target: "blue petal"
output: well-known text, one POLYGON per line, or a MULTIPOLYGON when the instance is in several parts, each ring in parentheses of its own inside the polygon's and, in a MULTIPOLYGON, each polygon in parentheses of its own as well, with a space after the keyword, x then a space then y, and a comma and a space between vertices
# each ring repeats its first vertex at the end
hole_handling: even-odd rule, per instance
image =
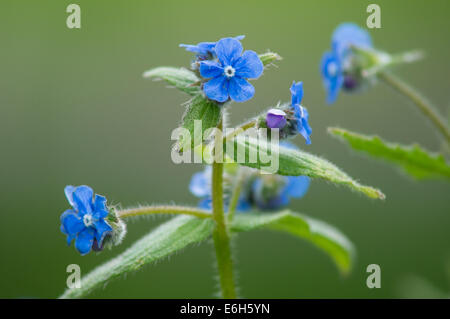
POLYGON ((288 180, 288 182, 282 192, 283 196, 286 196, 296 198, 300 198, 304 196, 308 190, 310 183, 310 178, 306 176, 287 176, 288 180))
POLYGON ((249 50, 244 52, 242 56, 237 59, 233 66, 236 71, 236 76, 244 78, 256 78, 260 77, 263 72, 264 67, 256 52, 249 50))
POLYGON ((81 255, 84 255, 90 252, 93 243, 95 230, 92 228, 87 228, 78 234, 78 235, 75 241, 75 245, 76 249, 80 252, 81 255))
POLYGON ((198 206, 199 208, 208 210, 212 209, 212 201, 211 197, 207 197, 207 198, 201 200, 198 204, 198 206))
POLYGON ((214 78, 204 84, 203 89, 207 97, 211 99, 219 102, 223 102, 227 101, 229 96, 228 93, 229 82, 225 76, 220 76, 215 78, 214 78))
POLYGON ((83 230, 85 226, 82 219, 76 214, 75 213, 66 211, 62 214, 61 219, 62 217, 62 225, 65 232, 66 233, 70 235, 78 233, 83 230))
POLYGON ((327 102, 330 104, 335 102, 343 83, 343 77, 340 64, 335 54, 331 52, 326 52, 323 56, 321 62, 321 71, 323 82, 328 94, 327 97, 327 102))
POLYGON ((181 44, 178 46, 183 47, 188 51, 193 52, 199 54, 204 54, 213 53, 214 48, 216 43, 214 42, 201 42, 196 45, 193 45, 181 44))
POLYGON ((336 28, 332 36, 332 48, 338 53, 338 57, 342 58, 345 54, 347 49, 349 49, 351 45, 364 48, 372 48, 372 41, 370 36, 368 32, 355 24, 351 23, 343 23, 336 28))
POLYGON ((251 84, 246 80, 242 78, 235 76, 230 79, 229 88, 229 94, 231 98, 232 99, 237 102, 242 102, 246 101, 250 99, 254 96, 255 90, 252 84, 251 84))
POLYGON ((76 188, 75 187, 71 185, 67 185, 64 190, 65 194, 66 197, 70 205, 75 208, 74 205, 75 205, 73 199, 73 192, 74 192, 76 188))
POLYGON ((94 206, 95 212, 93 215, 94 218, 103 218, 107 216, 108 214, 108 210, 106 206, 106 201, 107 201, 105 197, 97 194, 95 196, 94 206))
POLYGON ((189 189, 192 194, 198 197, 203 197, 207 196, 211 194, 211 186, 209 180, 206 175, 205 172, 196 172, 192 177, 189 185, 189 189))
POLYGON ((107 223, 104 219, 97 220, 99 221, 94 222, 95 232, 95 237, 100 247, 102 246, 102 242, 104 237, 107 233, 112 231, 112 227, 108 224, 107 223))
POLYGON ((238 40, 231 38, 225 38, 218 41, 215 47, 215 51, 217 56, 219 60, 223 66, 232 66, 237 59, 241 56, 243 49, 241 44, 238 40))
POLYGON ((309 115, 309 114, 306 108, 301 106, 302 105, 294 105, 294 115, 297 120, 297 129, 299 133, 300 134, 305 138, 306 142, 306 144, 311 144, 311 141, 309 135, 311 134, 312 130, 308 123, 309 115))
POLYGON ((295 83, 295 81, 293 81, 293 83, 290 89, 291 95, 291 104, 294 105, 300 104, 302 100, 303 96, 303 83, 301 82, 295 83))
POLYGON ((92 213, 93 191, 89 186, 81 185, 83 186, 78 186, 73 193, 73 200, 75 204, 76 208, 80 214, 80 215, 84 215, 86 213, 92 213))
POLYGON ((212 78, 217 77, 221 75, 223 75, 224 71, 223 67, 218 63, 214 61, 202 61, 200 64, 200 73, 202 77, 207 78, 212 78))
POLYGON ((236 207, 236 211, 243 212, 245 211, 249 211, 251 208, 251 204, 245 197, 241 197, 238 202, 236 207))

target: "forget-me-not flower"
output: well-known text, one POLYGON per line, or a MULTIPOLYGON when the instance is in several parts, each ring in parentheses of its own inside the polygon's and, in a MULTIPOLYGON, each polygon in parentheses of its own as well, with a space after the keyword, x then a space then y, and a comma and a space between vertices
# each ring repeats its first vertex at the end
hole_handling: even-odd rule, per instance
POLYGON ((355 53, 355 49, 373 50, 371 37, 367 31, 352 23, 343 23, 336 28, 332 36, 331 50, 325 53, 322 58, 320 69, 324 85, 327 92, 327 102, 331 104, 335 102, 341 89, 350 92, 363 88, 367 81, 362 75, 363 68, 368 67, 368 60, 362 55, 355 53))
POLYGON ((255 91, 253 85, 248 82, 247 79, 259 78, 263 71, 263 65, 256 52, 249 50, 243 52, 243 48, 240 42, 233 38, 225 38, 218 41, 215 46, 214 50, 217 57, 217 61, 200 61, 200 73, 202 77, 209 79, 203 86, 204 93, 210 99, 219 102, 225 102, 230 98, 237 102, 243 102, 253 98, 255 91))
POLYGON ((302 100, 303 96, 303 83, 301 82, 295 83, 295 80, 290 88, 291 94, 291 105, 294 110, 294 114, 295 126, 298 133, 302 135, 305 139, 307 144, 311 144, 310 135, 313 132, 308 122, 309 118, 309 114, 306 108, 300 104, 302 100))
POLYGON ((310 184, 310 178, 306 176, 291 176, 269 175, 262 175, 256 179, 252 185, 252 200, 259 209, 266 210, 275 210, 287 205, 290 203, 291 198, 302 198, 306 193, 310 184))
POLYGON ((92 188, 83 185, 78 187, 70 186, 65 186, 65 194, 69 203, 73 207, 64 212, 61 216, 61 231, 67 235, 67 244, 69 245, 75 238, 75 248, 83 255, 89 253, 94 244, 101 248, 104 237, 114 229, 104 220, 108 213, 108 209, 106 206, 106 198, 97 194, 94 195, 92 188))
POLYGON ((290 88, 291 96, 291 103, 276 107, 269 110, 266 113, 262 127, 266 127, 272 129, 279 129, 280 138, 282 139, 300 134, 305 138, 307 144, 311 144, 310 137, 312 130, 308 122, 309 116, 307 109, 301 105, 301 103, 303 96, 303 82, 294 82, 290 88))
MULTIPOLYGON (((251 200, 259 209, 266 210, 273 210, 278 209, 289 204, 292 198, 302 198, 307 192, 310 185, 310 178, 306 176, 292 176, 270 175, 261 175, 252 183, 250 193, 251 200)), ((283 141, 280 146, 290 149, 298 149, 295 145, 289 142, 283 141)))

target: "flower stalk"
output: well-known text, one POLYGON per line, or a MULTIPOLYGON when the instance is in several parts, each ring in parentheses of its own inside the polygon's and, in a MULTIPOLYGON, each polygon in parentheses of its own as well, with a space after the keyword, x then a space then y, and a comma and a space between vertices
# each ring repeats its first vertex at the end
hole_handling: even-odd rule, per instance
POLYGON ((146 215, 163 214, 190 215, 200 218, 212 218, 212 214, 209 211, 196 208, 181 206, 167 206, 146 206, 135 208, 131 208, 117 211, 117 216, 120 218, 126 218, 146 215))
POLYGON ((440 132, 444 137, 447 143, 450 144, 450 130, 441 117, 430 103, 415 90, 398 78, 392 75, 385 72, 379 72, 378 77, 395 90, 410 99, 421 111, 434 125, 440 132))
MULTIPOLYGON (((236 294, 233 273, 233 265, 231 253, 230 238, 224 214, 223 195, 223 163, 215 161, 212 165, 212 198, 213 218, 216 223, 216 227, 213 233, 213 237, 218 267, 222 297, 226 299, 232 299, 236 298, 236 294)), ((222 130, 222 122, 218 126, 219 130, 222 130)), ((216 146, 219 140, 216 139, 216 146)), ((223 139, 219 139, 220 142, 223 139)))

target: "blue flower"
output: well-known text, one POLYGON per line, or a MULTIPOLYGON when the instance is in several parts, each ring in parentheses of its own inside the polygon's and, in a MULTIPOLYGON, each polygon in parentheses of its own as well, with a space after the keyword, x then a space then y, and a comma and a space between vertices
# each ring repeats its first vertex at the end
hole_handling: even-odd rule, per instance
POLYGON ((252 186, 252 192, 253 200, 257 207, 263 210, 275 210, 287 205, 290 203, 291 198, 301 198, 306 194, 310 184, 310 178, 306 176, 283 176, 275 175, 271 176, 267 175, 256 179, 252 186))
POLYGON ((207 97, 218 102, 225 102, 230 98, 237 102, 243 102, 252 98, 255 92, 254 87, 245 79, 252 78, 257 78, 263 73, 263 65, 257 54, 253 51, 249 50, 242 53, 243 49, 241 44, 238 40, 231 38, 225 38, 218 41, 214 49, 219 61, 202 61, 200 64, 200 72, 201 76, 210 80, 204 84, 203 89, 207 97))
MULTIPOLYGON (((196 53, 196 56, 198 60, 205 60, 212 59, 216 57, 215 50, 216 42, 201 42, 196 45, 193 45, 181 44, 178 46, 183 47, 188 51, 196 53)), ((234 39, 238 40, 242 40, 246 36, 242 35, 234 38, 234 39)))
POLYGON ((60 217, 61 223, 61 231, 67 235, 67 244, 69 245, 75 238, 75 248, 83 255, 89 253, 93 245, 102 246, 102 242, 105 236, 112 231, 112 227, 103 219, 108 215, 108 210, 106 206, 106 198, 97 194, 94 195, 92 188, 83 185, 78 187, 70 186, 65 186, 65 194, 69 203, 73 207, 64 212, 60 217))
MULTIPOLYGON (((289 204, 292 198, 302 198, 308 191, 310 184, 310 178, 306 176, 291 176, 269 175, 260 175, 253 183, 251 187, 251 196, 252 200, 257 207, 263 210, 273 210, 278 209, 289 204)), ((298 149, 295 145, 286 141, 282 141, 280 146, 290 149, 298 149)))
POLYGON ((337 55, 342 62, 345 58, 351 51, 351 47, 354 46, 359 48, 368 49, 372 48, 372 41, 369 33, 355 24, 351 23, 343 23, 337 27, 333 33, 332 38, 332 48, 337 55))
POLYGON ((353 23, 343 23, 336 28, 332 36, 331 51, 325 52, 321 60, 320 69, 324 85, 327 92, 327 103, 331 104, 335 102, 341 89, 350 92, 363 87, 366 81, 361 75, 364 61, 361 61, 354 53, 353 48, 358 48, 368 50, 372 49, 372 41, 368 32, 353 23))
POLYGON ((327 103, 331 104, 335 102, 337 98, 339 92, 342 86, 344 77, 343 78, 342 68, 336 54, 332 51, 325 53, 322 58, 321 65, 321 71, 323 82, 327 92, 327 103))
POLYGON ((301 82, 295 83, 295 80, 290 88, 291 94, 291 105, 294 110, 295 127, 298 133, 302 135, 305 139, 307 144, 311 144, 310 135, 313 132, 308 122, 309 118, 309 114, 306 108, 300 104, 302 100, 303 96, 303 83, 301 82))

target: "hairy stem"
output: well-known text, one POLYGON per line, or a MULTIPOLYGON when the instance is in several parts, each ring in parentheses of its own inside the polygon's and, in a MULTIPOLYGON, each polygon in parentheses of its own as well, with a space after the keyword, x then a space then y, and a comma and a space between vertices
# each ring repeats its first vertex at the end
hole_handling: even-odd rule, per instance
POLYGON ((119 218, 125 218, 145 215, 162 214, 176 214, 189 215, 194 216, 200 218, 212 218, 212 214, 209 211, 196 208, 180 206, 144 206, 142 207, 125 209, 116 212, 119 218))
POLYGON ((428 101, 423 97, 415 90, 401 80, 394 76, 385 72, 379 72, 378 77, 393 88, 408 98, 420 109, 423 114, 429 118, 434 125, 442 134, 445 138, 448 144, 450 144, 450 130, 441 117, 429 101, 428 101))
POLYGON ((231 223, 234 217, 237 205, 239 201, 241 191, 243 182, 244 182, 244 177, 242 173, 240 168, 238 168, 237 176, 235 184, 232 193, 230 201, 230 203, 228 211, 228 222, 231 223))
MULTIPOLYGON (((212 178, 212 196, 213 218, 217 224, 213 233, 213 237, 217 261, 222 297, 227 299, 236 298, 235 288, 233 274, 233 266, 231 253, 230 238, 224 214, 223 203, 223 163, 215 161, 212 166, 213 167, 212 178)), ((222 131, 222 123, 221 122, 218 127, 222 131)), ((216 138, 216 145, 218 143, 216 138)))
POLYGON ((247 122, 236 128, 229 134, 224 137, 224 140, 225 142, 232 139, 234 137, 238 135, 246 130, 250 128, 255 127, 256 123, 256 120, 252 120, 248 122, 247 122))

